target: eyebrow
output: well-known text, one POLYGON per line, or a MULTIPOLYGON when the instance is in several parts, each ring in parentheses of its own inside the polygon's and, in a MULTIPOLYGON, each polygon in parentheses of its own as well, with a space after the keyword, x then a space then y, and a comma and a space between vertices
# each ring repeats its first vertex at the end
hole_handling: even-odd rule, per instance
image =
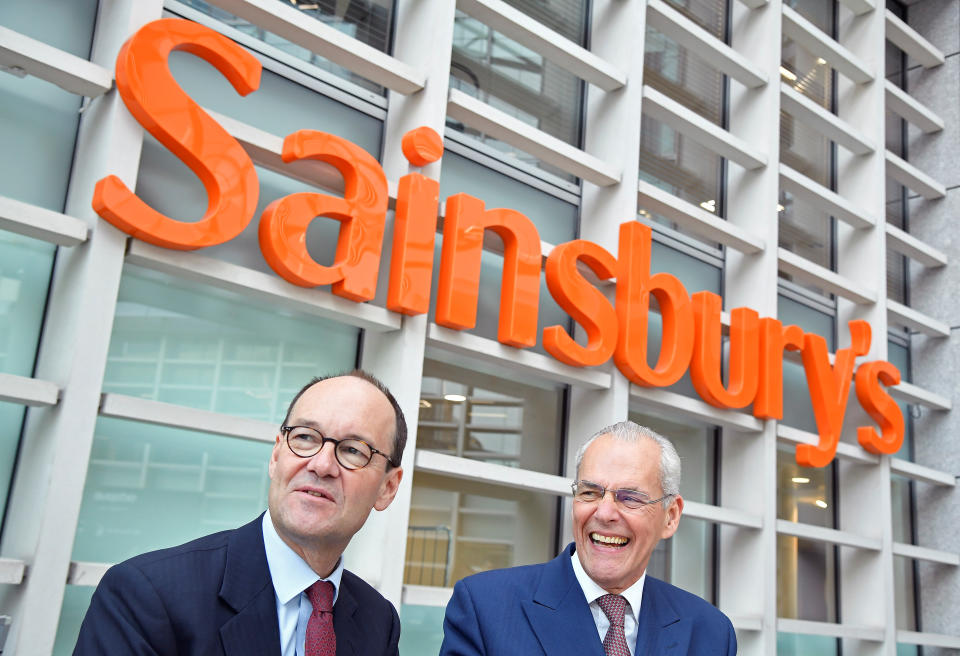
MULTIPOLYGON (((297 420, 293 420, 286 425, 292 426, 301 426, 311 428, 325 436, 330 437, 320 424, 315 421, 306 419, 299 419, 297 420)), ((371 438, 361 435, 351 433, 351 434, 337 436, 337 439, 358 439, 367 443, 376 448, 374 442, 371 438)))

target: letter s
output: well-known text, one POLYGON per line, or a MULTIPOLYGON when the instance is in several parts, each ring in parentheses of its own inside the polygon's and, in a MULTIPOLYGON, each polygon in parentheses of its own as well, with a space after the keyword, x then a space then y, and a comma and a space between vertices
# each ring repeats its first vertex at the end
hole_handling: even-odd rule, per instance
POLYGON ((242 232, 256 211, 259 190, 256 172, 250 159, 239 143, 182 90, 169 72, 168 57, 172 50, 187 51, 208 61, 228 79, 241 96, 258 89, 262 67, 258 60, 225 37, 202 25, 181 19, 160 19, 143 26, 121 47, 116 66, 117 88, 129 111, 141 125, 190 168, 202 180, 208 196, 208 207, 202 219, 196 222, 179 221, 161 214, 142 201, 115 174, 104 177, 96 183, 92 205, 100 216, 121 230, 141 240, 166 248, 189 250, 224 243, 242 232))
POLYGON ((876 454, 894 454, 899 450, 903 442, 905 427, 904 419, 900 408, 894 400, 880 385, 893 386, 898 385, 901 380, 900 372, 893 364, 883 361, 873 361, 862 364, 857 370, 855 378, 856 395, 862 407, 881 428, 881 435, 871 426, 860 426, 857 430, 858 443, 868 452, 876 454))

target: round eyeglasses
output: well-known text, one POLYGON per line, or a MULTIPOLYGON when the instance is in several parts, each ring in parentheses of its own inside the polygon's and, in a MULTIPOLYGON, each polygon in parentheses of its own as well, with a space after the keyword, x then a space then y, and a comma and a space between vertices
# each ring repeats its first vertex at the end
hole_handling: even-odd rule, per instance
POLYGON ((608 490, 612 494, 616 503, 630 510, 634 510, 649 506, 663 501, 674 496, 673 494, 668 494, 652 501, 645 493, 631 489, 609 489, 595 483, 583 480, 578 480, 571 485, 575 501, 586 503, 600 502, 608 490))
POLYGON ((335 459, 344 469, 353 470, 364 468, 369 464, 375 453, 383 456, 391 466, 399 466, 391 457, 375 448, 365 441, 359 438, 350 438, 338 439, 325 436, 313 428, 302 426, 282 426, 280 430, 285 436, 286 442, 291 452, 302 458, 309 458, 317 454, 327 442, 333 443, 335 459))

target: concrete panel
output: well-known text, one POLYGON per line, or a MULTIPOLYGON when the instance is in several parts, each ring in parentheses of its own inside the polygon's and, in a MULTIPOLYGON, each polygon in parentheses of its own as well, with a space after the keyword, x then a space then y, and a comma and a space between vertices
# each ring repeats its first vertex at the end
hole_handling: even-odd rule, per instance
MULTIPOLYGON (((921 622, 922 631, 955 635, 957 630, 957 609, 960 605, 960 569, 942 564, 919 562, 921 622)), ((951 518, 960 517, 960 487, 948 488, 919 483, 917 487, 917 536, 919 545, 956 552, 960 543, 960 523, 951 518)), ((915 456, 918 463, 956 474, 960 472, 960 453, 956 448, 956 436, 960 430, 960 414, 923 409, 914 421, 915 456)), ((922 336, 914 336, 913 365, 916 383, 929 389, 936 389, 958 401, 956 373, 960 368, 960 331, 953 330, 950 339, 933 339, 922 336)), ((924 653, 941 653, 934 649, 925 649, 924 653)))
POLYGON ((957 221, 960 216, 960 187, 948 190, 946 198, 930 201, 917 197, 909 201, 910 233, 926 243, 934 245, 949 257, 949 263, 947 267, 927 268, 914 262, 910 262, 910 306, 951 326, 960 325, 960 306, 948 299, 953 290, 960 289, 960 268, 954 264, 960 257, 960 234, 957 230, 957 221))
MULTIPOLYGON (((948 57, 944 65, 931 69, 914 69, 908 72, 907 91, 916 99, 939 115, 945 122, 944 130, 928 134, 922 133, 918 128, 911 126, 908 139, 908 161, 949 188, 960 185, 960 108, 960 54, 948 57)), ((960 7, 960 2, 955 2, 955 7, 960 7)))
POLYGON ((960 51, 960 3, 956 0, 926 0, 910 6, 907 13, 907 23, 916 30, 947 56, 960 51))

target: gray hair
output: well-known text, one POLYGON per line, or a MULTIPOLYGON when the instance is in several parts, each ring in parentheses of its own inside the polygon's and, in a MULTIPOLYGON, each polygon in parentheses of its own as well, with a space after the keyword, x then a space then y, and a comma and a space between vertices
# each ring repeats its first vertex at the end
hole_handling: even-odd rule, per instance
POLYGON ((650 429, 628 420, 622 421, 602 429, 593 434, 586 442, 579 447, 576 454, 576 470, 578 479, 583 458, 587 449, 597 438, 608 435, 615 439, 627 442, 637 442, 643 439, 648 439, 660 446, 659 481, 664 495, 671 495, 661 503, 667 508, 679 492, 681 477, 681 462, 678 454, 671 441, 650 429))

